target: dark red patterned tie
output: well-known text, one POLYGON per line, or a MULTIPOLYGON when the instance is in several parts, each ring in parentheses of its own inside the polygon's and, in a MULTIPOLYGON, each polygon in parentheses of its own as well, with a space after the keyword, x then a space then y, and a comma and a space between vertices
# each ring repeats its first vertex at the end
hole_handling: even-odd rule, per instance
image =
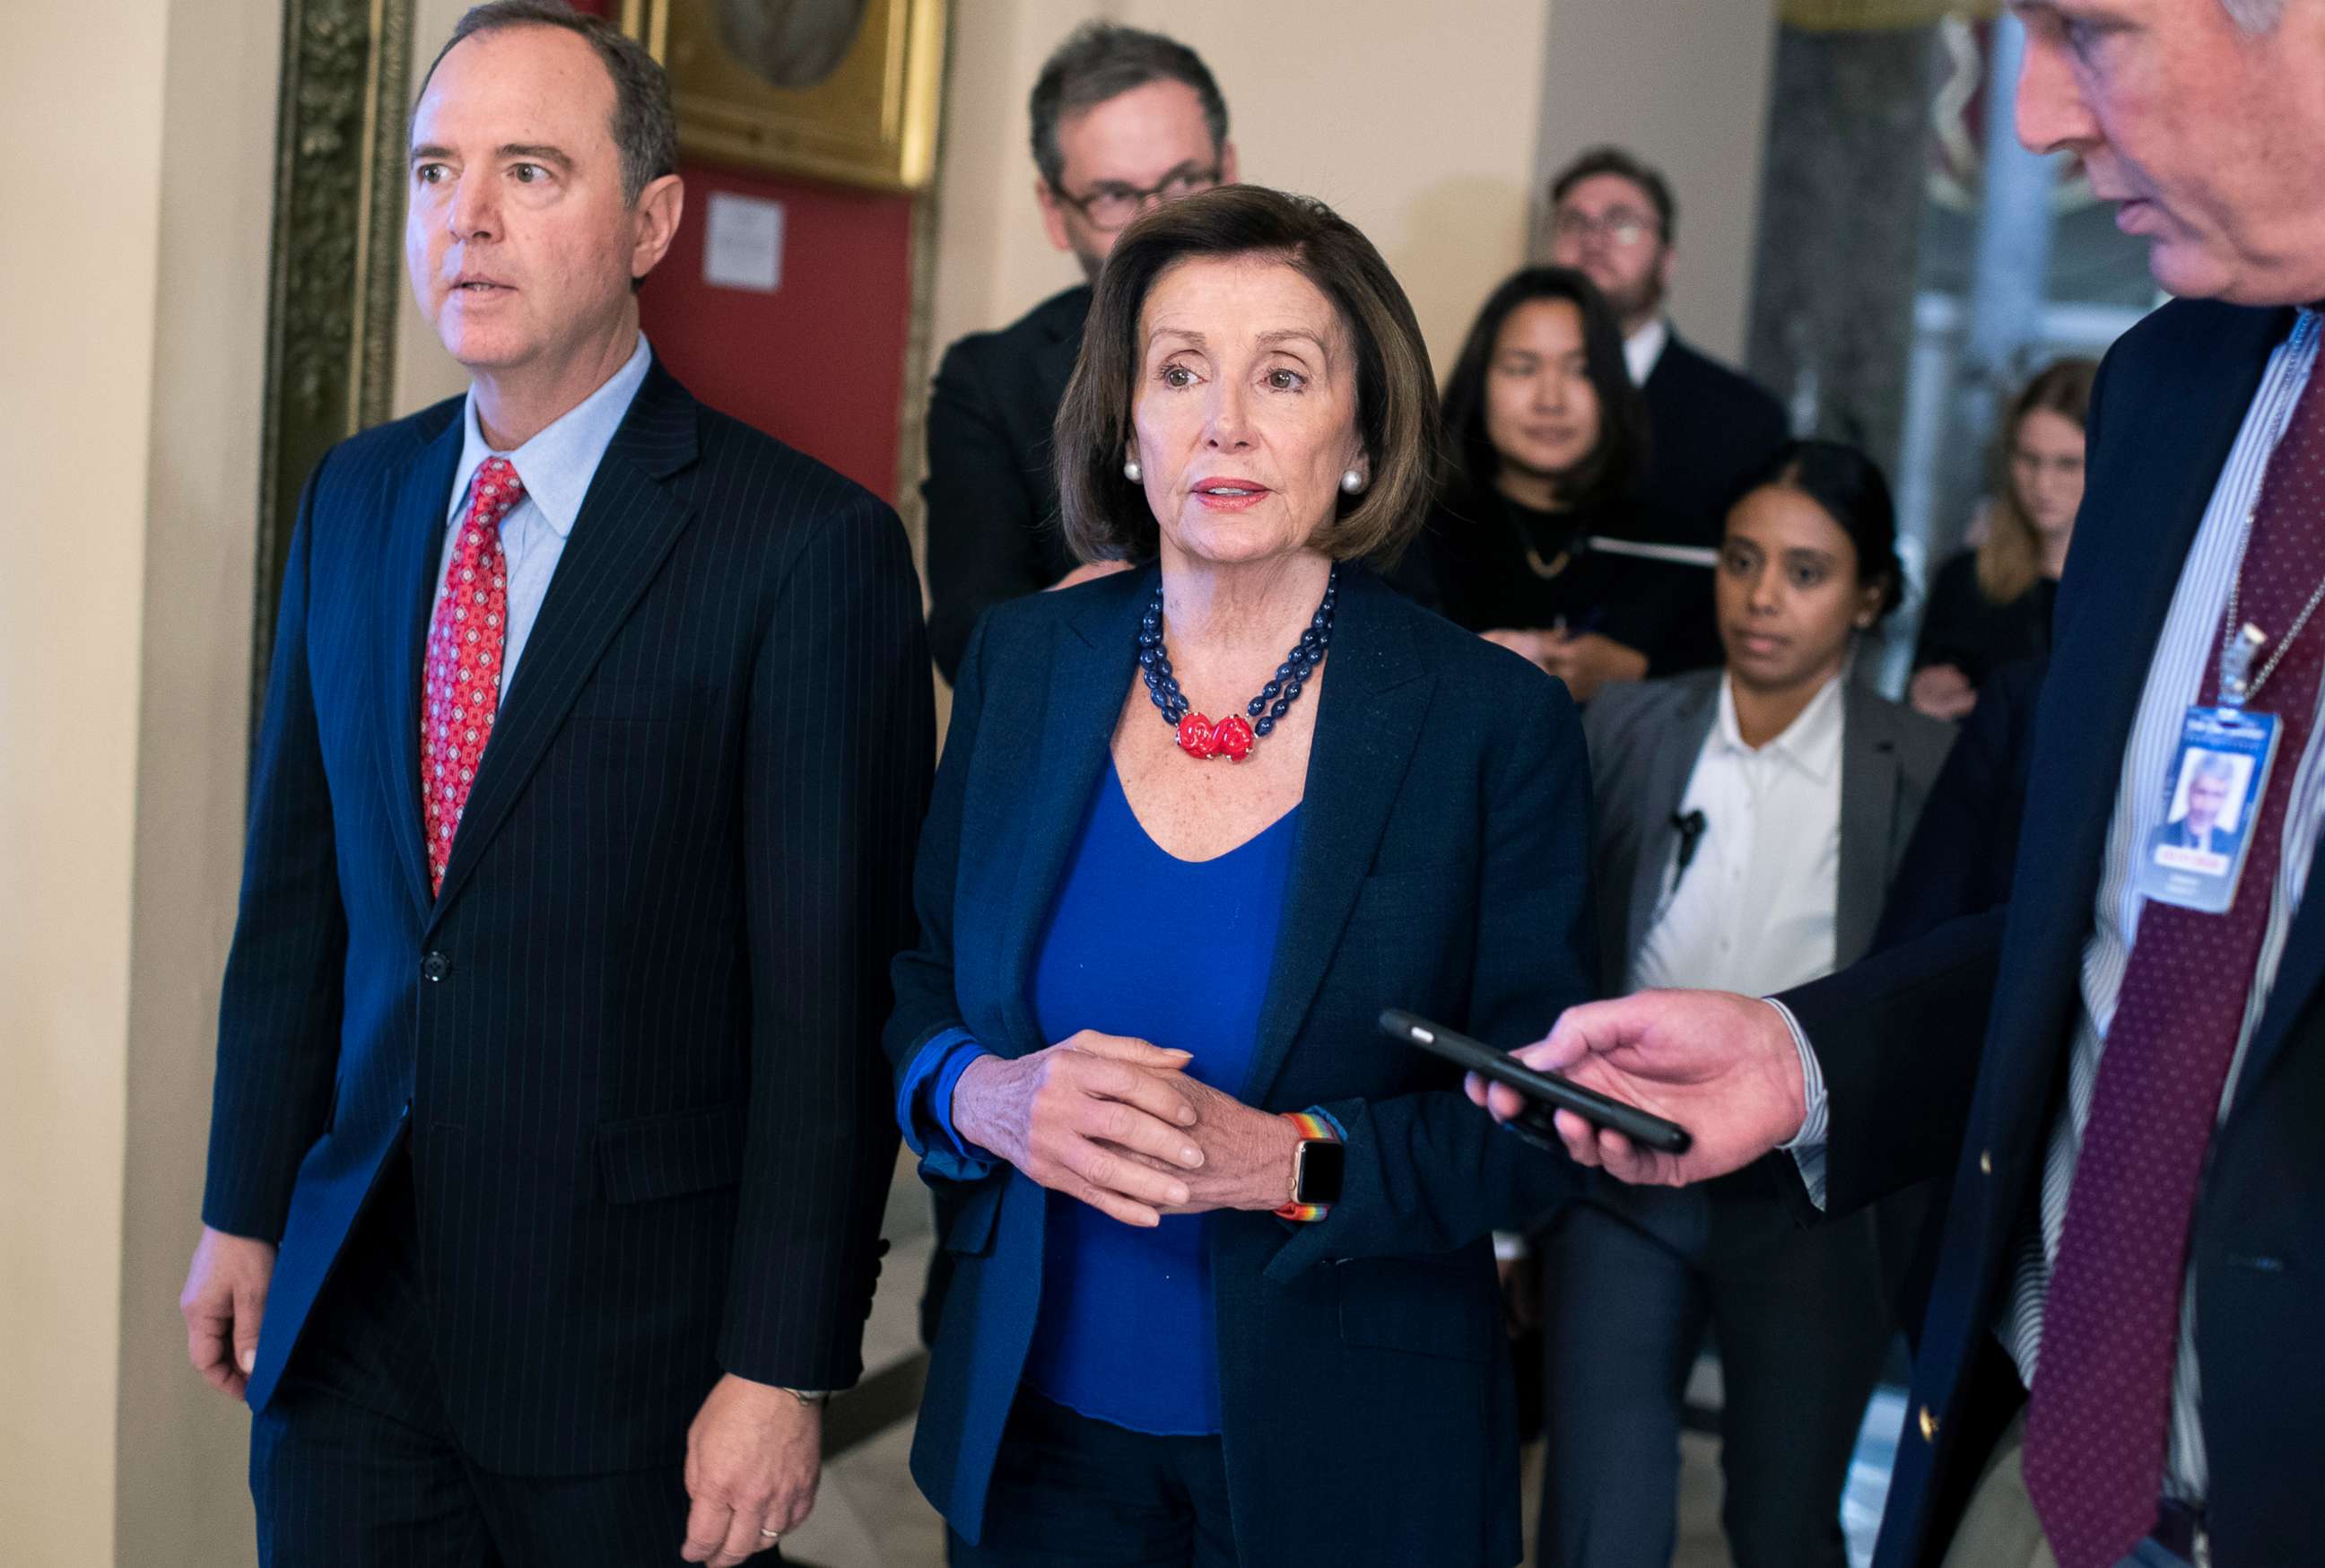
POLYGON ((504 516, 523 497, 523 485, 508 460, 494 456, 479 467, 433 616, 426 648, 421 742, 421 784, 431 891, 440 890, 459 823, 496 714, 507 621, 507 569, 499 528, 504 516))
MULTIPOLYGON (((2202 1165, 2243 1023, 2274 894, 2292 788, 2311 731, 2325 656, 2325 615, 2283 644, 2325 573, 2325 375, 2311 374, 2266 469, 2242 566, 2237 617, 2269 634, 2254 665, 2284 652, 2249 706, 2278 719, 2280 740, 2233 906, 2217 915, 2148 901, 2143 909, 2098 1074, 2046 1301, 2024 1457, 2026 1484, 2061 1568, 2112 1568, 2154 1528, 2166 1452, 2189 1232, 2202 1165)), ((2217 672, 2206 677, 2206 700, 2218 701, 2217 672)))

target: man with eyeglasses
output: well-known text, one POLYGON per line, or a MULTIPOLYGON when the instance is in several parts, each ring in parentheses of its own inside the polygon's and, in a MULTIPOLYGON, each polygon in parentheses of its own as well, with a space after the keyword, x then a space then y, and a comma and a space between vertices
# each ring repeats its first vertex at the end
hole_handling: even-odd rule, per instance
POLYGON ((1782 405, 1765 388, 1690 347, 1673 331, 1663 310, 1675 259, 1675 202, 1664 176, 1624 149, 1602 145, 1584 152, 1558 174, 1552 186, 1551 259, 1583 272, 1606 294, 1626 333, 1626 355, 1633 379, 1646 393, 1651 434, 1646 496, 1650 525, 1672 542, 1717 547, 1728 507, 1783 443, 1788 432, 1782 405))
MULTIPOLYGON (((967 337, 948 349, 935 379, 927 424, 929 464, 925 486, 931 645, 940 671, 951 681, 978 616, 992 603, 1096 575, 1111 566, 1077 566, 1056 525, 1058 501, 1051 464, 1051 427, 1076 358, 1093 291, 1088 282, 1053 296, 1005 329, 967 337)), ((1051 243, 1078 258, 1089 280, 1096 280, 1120 232, 1150 207, 1237 180, 1236 153, 1227 137, 1227 108, 1210 72, 1193 51, 1164 35, 1095 22, 1077 30, 1049 57, 1030 97, 1031 144, 1038 171, 1035 195, 1051 243)))

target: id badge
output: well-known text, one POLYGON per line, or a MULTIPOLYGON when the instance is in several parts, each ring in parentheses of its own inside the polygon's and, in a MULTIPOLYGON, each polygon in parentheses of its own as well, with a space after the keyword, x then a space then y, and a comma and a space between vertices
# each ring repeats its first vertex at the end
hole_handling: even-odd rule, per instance
POLYGON ((2139 889, 2147 899, 2205 913, 2223 913, 2232 906, 2279 740, 2279 724, 2275 716, 2236 707, 2197 707, 2188 710, 2173 761, 2165 780, 2165 809, 2162 821, 2151 832, 2140 863, 2139 889))

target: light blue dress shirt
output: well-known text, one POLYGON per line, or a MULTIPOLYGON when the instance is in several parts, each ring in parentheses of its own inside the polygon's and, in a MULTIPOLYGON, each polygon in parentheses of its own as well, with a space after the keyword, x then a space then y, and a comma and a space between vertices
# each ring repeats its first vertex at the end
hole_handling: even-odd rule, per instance
POLYGON ((500 693, 505 697, 575 521, 606 450, 629 409, 652 364, 651 349, 642 332, 628 360, 593 394, 512 452, 491 449, 479 428, 473 386, 462 412, 464 441, 446 520, 446 535, 436 578, 436 596, 440 599, 458 538, 456 524, 467 513, 475 473, 490 456, 509 459, 523 486, 524 496, 502 518, 501 537, 507 567, 507 624, 500 676, 500 693))

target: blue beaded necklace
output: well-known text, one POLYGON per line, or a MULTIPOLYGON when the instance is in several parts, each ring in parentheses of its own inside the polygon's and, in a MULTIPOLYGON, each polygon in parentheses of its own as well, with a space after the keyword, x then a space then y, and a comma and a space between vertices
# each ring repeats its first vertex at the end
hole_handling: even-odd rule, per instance
POLYGON ((1178 746, 1201 761, 1224 756, 1237 763, 1245 758, 1257 738, 1267 737, 1300 694, 1329 647, 1337 598, 1338 563, 1331 568, 1320 605, 1286 659, 1246 709, 1249 718, 1232 713, 1216 724, 1191 710, 1176 680, 1162 641, 1163 589, 1159 581, 1143 617, 1137 639, 1138 661, 1152 701, 1176 731, 1178 746))

